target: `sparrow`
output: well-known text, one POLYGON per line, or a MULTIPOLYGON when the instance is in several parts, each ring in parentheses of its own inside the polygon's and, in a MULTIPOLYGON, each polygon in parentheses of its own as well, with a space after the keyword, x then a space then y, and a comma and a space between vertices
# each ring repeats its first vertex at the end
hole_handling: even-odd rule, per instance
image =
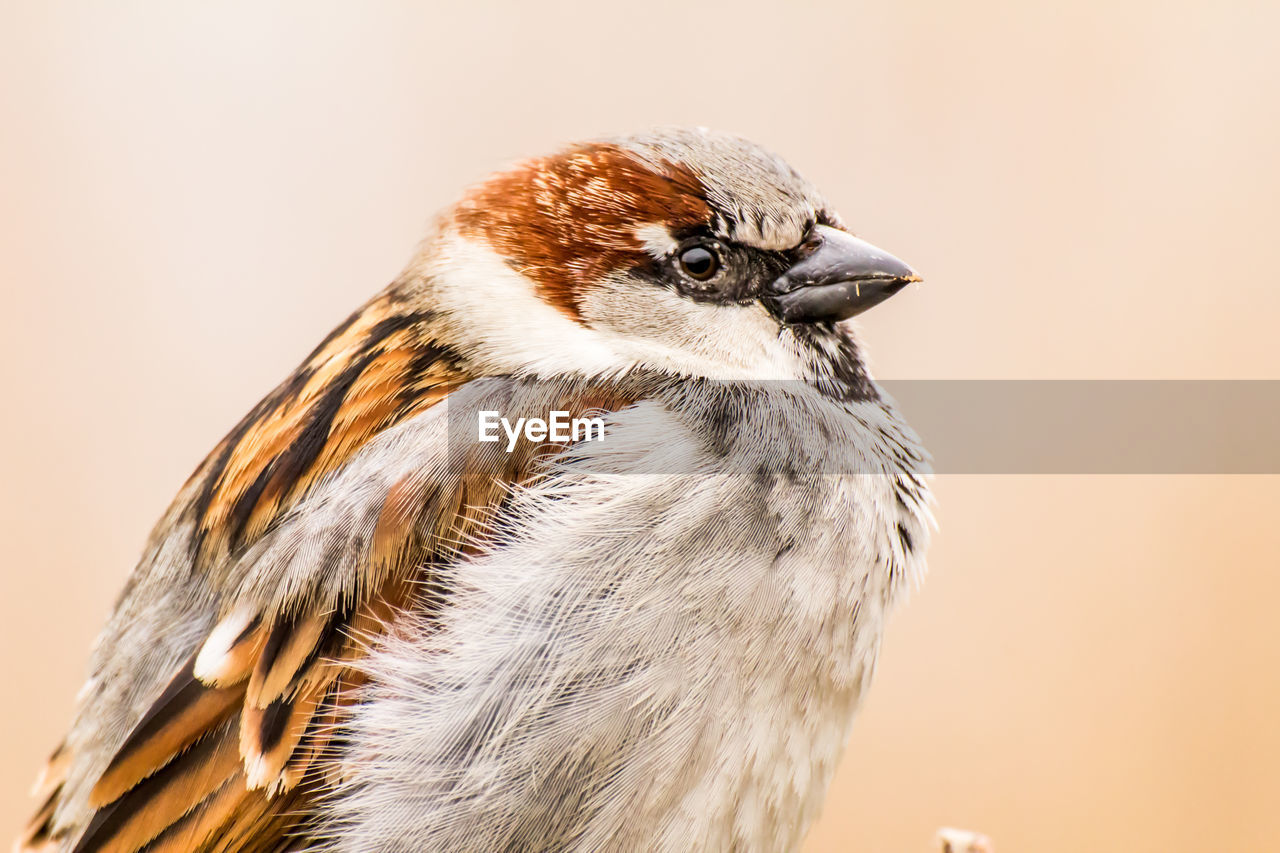
POLYGON ((16 849, 74 851, 578 851, 795 850, 817 815, 874 669, 886 615, 923 571, 931 521, 928 454, 868 371, 850 319, 920 279, 906 263, 852 235, 816 189, 776 155, 740 137, 699 129, 667 129, 573 145, 488 177, 440 215, 404 273, 331 332, 290 376, 246 415, 196 469, 156 527, 95 646, 71 727, 37 784, 40 806, 16 849), (481 418, 542 419, 559 411, 600 419, 604 433, 585 437, 528 428, 512 442, 479 440, 481 418))

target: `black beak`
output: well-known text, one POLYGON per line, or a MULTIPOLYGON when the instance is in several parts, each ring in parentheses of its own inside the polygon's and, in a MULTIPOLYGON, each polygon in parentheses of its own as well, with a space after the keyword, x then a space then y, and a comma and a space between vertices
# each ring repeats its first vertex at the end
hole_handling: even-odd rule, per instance
POLYGON ((823 225, 817 225, 808 244, 808 253, 769 286, 761 301, 785 323, 806 323, 844 320, 861 313, 887 299, 911 282, 921 281, 920 276, 903 261, 845 232, 823 225))

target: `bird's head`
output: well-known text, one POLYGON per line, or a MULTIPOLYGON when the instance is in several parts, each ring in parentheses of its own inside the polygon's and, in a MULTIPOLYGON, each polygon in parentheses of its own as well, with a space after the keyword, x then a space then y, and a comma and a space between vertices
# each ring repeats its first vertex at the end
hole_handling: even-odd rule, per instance
POLYGON ((727 379, 811 379, 833 374, 866 382, 852 337, 840 322, 880 302, 918 277, 905 263, 849 234, 821 195, 780 158, 739 137, 702 130, 676 129, 573 146, 555 155, 528 161, 479 183, 445 216, 406 277, 408 294, 438 317, 446 337, 480 369, 505 373, 614 375, 638 368, 727 379))

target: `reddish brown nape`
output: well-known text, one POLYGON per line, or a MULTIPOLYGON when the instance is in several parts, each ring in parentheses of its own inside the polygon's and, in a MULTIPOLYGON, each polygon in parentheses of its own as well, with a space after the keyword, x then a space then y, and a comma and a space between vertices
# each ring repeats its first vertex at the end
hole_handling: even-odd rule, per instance
POLYGON ((484 239, 512 265, 535 282, 541 298, 577 319, 581 294, 606 274, 645 262, 649 258, 635 232, 638 226, 657 223, 673 231, 707 223, 711 215, 701 183, 688 168, 672 163, 661 174, 618 146, 599 144, 576 148, 559 155, 530 161, 511 171, 496 175, 465 196, 455 218, 464 234, 484 239))

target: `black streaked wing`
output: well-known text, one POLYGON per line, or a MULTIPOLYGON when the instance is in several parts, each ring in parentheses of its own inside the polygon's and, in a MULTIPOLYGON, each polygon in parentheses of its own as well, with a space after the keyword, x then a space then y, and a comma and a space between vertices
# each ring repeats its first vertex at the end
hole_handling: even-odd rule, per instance
MULTIPOLYGON (((330 739, 346 704, 353 700, 360 677, 352 668, 401 610, 434 612, 447 604, 434 570, 463 552, 483 548, 483 537, 513 486, 537 476, 540 460, 561 450, 562 444, 521 442, 511 454, 498 444, 459 444, 451 449, 449 409, 495 407, 534 412, 617 408, 630 400, 620 391, 569 385, 536 389, 521 399, 509 380, 482 380, 461 385, 449 395, 449 405, 435 407, 378 435, 314 488, 238 558, 225 574, 214 626, 200 636, 94 782, 88 803, 93 812, 75 850, 206 849, 251 850, 270 848, 305 828, 309 804, 333 782, 338 762, 330 739)), ((58 830, 52 823, 31 839, 31 849, 58 830)))

